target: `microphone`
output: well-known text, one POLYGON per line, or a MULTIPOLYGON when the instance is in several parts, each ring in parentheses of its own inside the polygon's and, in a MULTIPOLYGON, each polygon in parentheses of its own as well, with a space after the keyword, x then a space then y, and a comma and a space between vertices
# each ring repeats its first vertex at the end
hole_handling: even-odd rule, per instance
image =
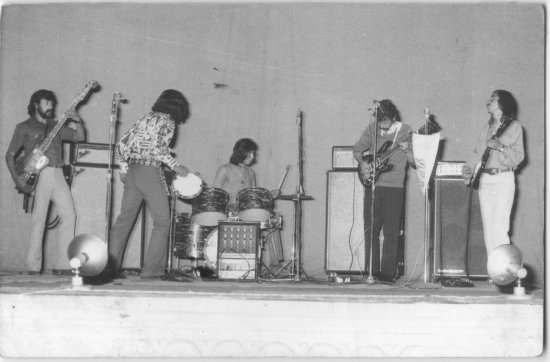
POLYGON ((373 106, 372 106, 369 108, 367 109, 370 111, 375 111, 379 105, 380 104, 379 101, 375 100, 373 100, 373 106))

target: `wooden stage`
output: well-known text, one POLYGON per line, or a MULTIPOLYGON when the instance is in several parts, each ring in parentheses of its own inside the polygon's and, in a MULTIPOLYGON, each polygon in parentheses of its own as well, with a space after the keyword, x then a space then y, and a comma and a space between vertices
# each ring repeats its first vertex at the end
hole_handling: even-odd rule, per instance
POLYGON ((472 288, 454 288, 423 284, 407 285, 399 279, 397 285, 365 284, 359 280, 351 283, 330 283, 326 280, 229 281, 207 280, 179 277, 172 280, 144 281, 135 276, 94 286, 88 291, 71 290, 70 276, 30 276, 4 272, 0 277, 0 356, 5 357, 323 357, 524 357, 538 356, 543 352, 544 304, 542 290, 527 290, 533 298, 525 300, 512 299, 484 281, 475 282, 472 288))

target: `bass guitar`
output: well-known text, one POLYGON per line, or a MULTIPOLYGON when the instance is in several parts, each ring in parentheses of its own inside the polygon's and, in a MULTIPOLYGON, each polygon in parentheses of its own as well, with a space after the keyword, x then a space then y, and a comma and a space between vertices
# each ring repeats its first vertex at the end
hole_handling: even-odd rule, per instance
MULTIPOLYGON (((474 169, 471 181, 469 186, 475 189, 479 188, 479 183, 482 171, 484 168, 490 157, 491 151, 492 149, 489 147, 487 147, 482 156, 481 160, 479 161, 474 169)), ((503 116, 502 121, 499 127, 491 139, 500 138, 505 131, 511 123, 512 119, 503 116)))
POLYGON ((14 179, 16 183, 16 188, 25 193, 31 193, 36 186, 40 172, 49 164, 49 159, 45 154, 53 140, 73 111, 78 105, 88 94, 91 90, 97 88, 98 84, 96 81, 90 81, 74 100, 57 123, 55 127, 49 132, 45 139, 43 134, 37 137, 32 151, 19 158, 15 163, 14 174, 14 179))
MULTIPOLYGON (((373 176, 372 170, 374 165, 373 156, 372 154, 363 155, 363 162, 358 163, 358 175, 363 186, 368 187, 372 185, 373 181, 376 182, 380 175, 393 169, 393 165, 389 164, 389 159, 396 151, 400 149, 400 143, 405 142, 410 142, 412 139, 412 135, 413 131, 411 129, 406 136, 392 145, 392 141, 388 141, 384 142, 376 154, 376 165, 373 176)), ((435 133, 441 130, 441 127, 434 121, 430 119, 427 123, 421 127, 417 132, 419 134, 427 135, 435 133)))

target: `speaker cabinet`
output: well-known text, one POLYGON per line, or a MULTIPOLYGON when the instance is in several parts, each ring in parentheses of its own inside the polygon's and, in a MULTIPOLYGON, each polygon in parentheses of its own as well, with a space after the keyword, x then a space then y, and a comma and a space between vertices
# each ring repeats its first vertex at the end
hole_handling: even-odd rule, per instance
POLYGON ((347 273, 354 274, 365 273, 365 246, 363 222, 363 209, 364 189, 355 171, 327 171, 326 240, 325 269, 327 273, 347 273))
POLYGON ((482 222, 477 192, 464 184, 461 177, 436 177, 434 181, 434 208, 433 213, 434 221, 433 268, 433 277, 460 277, 487 278, 486 264, 487 256, 484 243, 482 222))
MULTIPOLYGON (((120 180, 120 173, 119 169, 113 169, 111 207, 111 217, 107 225, 107 168, 99 164, 95 166, 81 166, 77 163, 74 167, 71 189, 75 205, 77 218, 76 225, 76 235, 83 233, 90 233, 104 239, 106 238, 106 228, 113 224, 120 213, 124 186, 120 180)), ((141 269, 142 261, 142 253, 146 246, 145 242, 148 238, 152 224, 150 217, 146 219, 145 204, 140 211, 134 227, 129 238, 122 265, 122 269, 141 269)))

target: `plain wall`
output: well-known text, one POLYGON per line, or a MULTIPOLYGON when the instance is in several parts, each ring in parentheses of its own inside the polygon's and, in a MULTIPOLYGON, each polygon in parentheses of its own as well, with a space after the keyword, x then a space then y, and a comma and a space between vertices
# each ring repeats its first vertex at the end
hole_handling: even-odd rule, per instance
MULTIPOLYGON (((216 169, 228 160, 235 140, 251 136, 260 146, 258 162, 255 167, 259 187, 276 188, 288 163, 292 166, 282 193, 293 194, 298 184, 298 127, 295 116, 299 108, 304 112, 303 130, 304 190, 315 200, 303 202, 302 262, 307 275, 324 279, 325 241, 326 173, 331 167, 331 152, 334 145, 353 145, 368 123, 371 100, 391 98, 397 106, 404 122, 416 129, 423 123, 424 108, 428 106, 446 135, 440 160, 467 160, 480 126, 489 119, 484 103, 494 89, 510 89, 520 106, 519 119, 525 131, 527 162, 517 177, 518 197, 512 224, 512 240, 523 251, 524 259, 539 286, 543 281, 544 260, 545 106, 545 16, 542 4, 500 4, 79 4, 11 5, 3 7, 1 27, 1 153, 3 158, 16 124, 27 118, 26 109, 30 95, 39 88, 51 89, 57 94, 59 116, 89 80, 97 80, 101 87, 80 110, 88 132, 88 142, 107 143, 112 93, 121 91, 129 103, 122 105, 117 137, 127 130, 143 112, 148 111, 162 90, 173 87, 182 91, 190 101, 192 116, 180 127, 174 151, 179 161, 212 183, 216 169)), ((31 217, 22 210, 22 196, 16 193, 4 160, 0 164, 0 270, 23 270, 31 217)), ((407 279, 421 279, 423 270, 424 200, 414 170, 409 170, 407 198, 405 266, 407 279)), ((287 260, 292 251, 293 204, 289 201, 277 201, 276 210, 284 216, 283 238, 287 260)), ((182 203, 177 208, 186 211, 188 206, 182 203)))

